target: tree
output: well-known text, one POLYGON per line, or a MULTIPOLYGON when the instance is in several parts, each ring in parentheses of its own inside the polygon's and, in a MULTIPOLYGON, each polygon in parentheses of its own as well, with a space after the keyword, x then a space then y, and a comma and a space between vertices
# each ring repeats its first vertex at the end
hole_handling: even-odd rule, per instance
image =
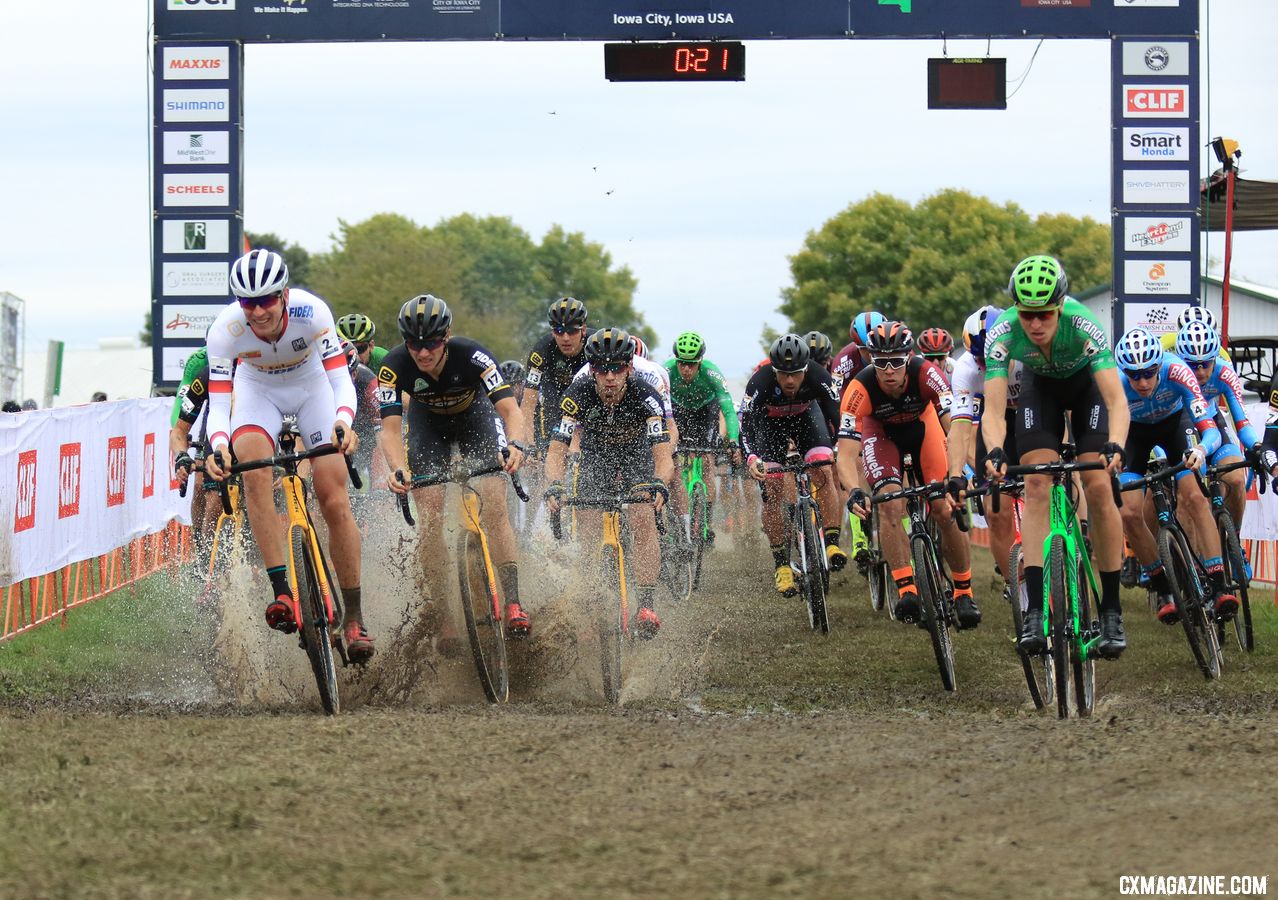
POLYGON ((1045 214, 1033 219, 1013 202, 1002 205, 957 189, 945 189, 914 205, 880 193, 849 206, 806 237, 803 248, 790 259, 794 284, 783 291, 780 310, 790 318, 797 333, 818 329, 838 340, 856 313, 872 309, 907 322, 915 330, 934 326, 945 327, 957 336, 965 318, 982 304, 1007 305, 1003 291, 1016 261, 1033 253, 1049 253, 1063 260, 1074 293, 1109 281, 1111 260, 1109 226, 1063 214, 1045 214))
POLYGON ((309 287, 311 253, 298 244, 289 244, 275 233, 255 233, 245 230, 245 236, 252 249, 267 249, 280 253, 284 258, 289 268, 290 284, 299 287, 309 287))
POLYGON ((543 238, 537 250, 538 274, 546 289, 536 313, 531 336, 539 335, 545 329, 545 309, 549 302, 569 295, 586 302, 592 324, 622 327, 651 344, 656 341, 656 334, 633 305, 633 298, 638 282, 628 267, 612 270, 612 258, 599 243, 587 242, 580 232, 567 233, 560 225, 553 225, 543 238))
POLYGON ((152 314, 148 311, 144 316, 144 324, 142 329, 138 334, 138 339, 142 346, 147 347, 151 347, 153 342, 153 333, 152 314))

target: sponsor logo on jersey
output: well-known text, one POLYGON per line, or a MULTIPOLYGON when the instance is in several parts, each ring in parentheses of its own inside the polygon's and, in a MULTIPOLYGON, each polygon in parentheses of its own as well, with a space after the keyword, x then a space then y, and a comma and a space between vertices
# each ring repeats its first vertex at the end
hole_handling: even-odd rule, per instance
POLYGON ((397 382, 397 376, 393 369, 383 365, 380 367, 377 375, 379 382, 390 385, 395 385, 397 382))
POLYGON ((571 397, 564 397, 561 401, 561 410, 569 416, 577 416, 580 410, 577 403, 571 397))
POLYGON ((310 304, 306 305, 289 306, 289 316, 297 318, 314 318, 314 306, 310 304))
POLYGON ((291 343, 292 349, 299 352, 305 349, 307 345, 305 337, 300 337, 295 339, 291 343))
POLYGON ((413 393, 430 390, 430 384, 422 378, 418 377, 415 382, 413 388, 413 393))
POLYGON ((543 357, 538 352, 534 351, 530 354, 529 361, 531 366, 541 366, 544 362, 543 357))

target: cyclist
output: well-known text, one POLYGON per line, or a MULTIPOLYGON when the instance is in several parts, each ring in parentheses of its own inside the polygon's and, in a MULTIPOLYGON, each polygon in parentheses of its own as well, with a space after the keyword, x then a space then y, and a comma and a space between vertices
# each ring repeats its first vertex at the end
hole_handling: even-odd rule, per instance
POLYGON ((918 352, 926 359, 937 366, 947 383, 950 383, 954 369, 954 362, 950 355, 954 348, 954 342, 950 333, 945 329, 933 327, 926 329, 918 335, 917 346, 918 352))
MULTIPOLYGON (((1000 479, 1010 460, 1006 449, 1009 362, 1022 362, 1022 385, 1015 428, 1015 446, 1024 465, 1051 462, 1059 459, 1067 412, 1071 417, 1072 434, 1083 463, 1105 457, 1106 469, 1081 472, 1101 581, 1099 655, 1115 659, 1126 649, 1118 582, 1123 554, 1122 524, 1108 480, 1122 469, 1130 415, 1105 329, 1086 307, 1068 295, 1068 278, 1062 265, 1053 256, 1037 255, 1025 258, 1014 267, 1008 289, 1015 305, 1003 313, 986 335, 985 408, 980 427, 986 447, 986 474, 1000 479)), ((1045 648, 1041 598, 1043 594, 1043 546, 1049 530, 1051 480, 1046 476, 1026 477, 1022 540, 1029 603, 1019 644, 1027 653, 1040 654, 1045 648)))
POLYGON ((379 368, 388 351, 387 348, 377 346, 375 342, 376 327, 370 317, 360 313, 350 313, 339 318, 336 323, 336 329, 340 338, 350 342, 355 348, 359 356, 360 363, 375 371, 379 368))
POLYGON ((183 401, 189 390, 189 386, 195 377, 204 372, 204 384, 207 388, 207 346, 202 346, 193 352, 184 364, 183 375, 176 392, 171 415, 171 427, 176 425, 182 412, 183 401))
MULTIPOLYGON (((585 343, 592 377, 574 380, 560 401, 562 415, 546 457, 546 474, 550 484, 547 494, 547 507, 557 512, 564 490, 565 458, 570 445, 581 453, 576 494, 587 498, 660 482, 669 482, 674 474, 670 440, 661 399, 652 384, 635 376, 632 366, 635 346, 629 334, 622 329, 606 328, 594 333, 585 343)), ((656 520, 647 502, 630 504, 627 511, 634 549, 634 577, 638 589, 639 607, 635 622, 640 638, 654 638, 661 624, 654 607, 654 594, 660 568, 660 551, 656 531, 656 520)), ((583 531, 598 541, 601 524, 600 511, 583 508, 577 512, 583 531)), ((664 502, 658 494, 653 501, 658 512, 664 502)))
MULTIPOLYGON (((698 333, 689 331, 678 335, 673 346, 673 358, 666 363, 677 432, 695 446, 716 447, 725 433, 733 465, 740 465, 739 424, 736 411, 721 371, 713 362, 705 359, 706 343, 698 333)), ((702 453, 703 479, 706 489, 706 522, 713 522, 713 506, 716 500, 715 453, 702 453)), ((691 527, 686 488, 681 478, 674 481, 672 500, 690 536, 691 527)), ((707 543, 714 544, 714 530, 707 526, 707 543)))
POLYGON ((821 331, 812 330, 802 337, 809 345, 810 358, 828 371, 832 373, 834 348, 831 339, 821 331))
MULTIPOLYGON (((782 509, 783 494, 789 496, 791 485, 779 491, 782 473, 775 471, 783 464, 791 443, 808 464, 833 458, 833 442, 829 423, 838 419, 838 400, 830 373, 810 359, 809 344, 796 333, 778 337, 769 350, 769 363, 757 370, 747 383, 741 409, 741 440, 750 476, 762 485, 769 478, 775 489, 763 491, 762 523, 774 560, 776 590, 784 596, 795 596, 797 588, 788 558, 782 509)), ((829 467, 811 469, 812 488, 825 523, 824 538, 829 567, 836 572, 845 566, 848 556, 838 545, 841 515, 835 480, 829 467)))
POLYGON ((356 510, 362 518, 372 490, 372 470, 382 424, 377 393, 378 382, 377 377, 370 368, 360 362, 360 354, 352 342, 343 339, 342 346, 356 391, 357 403, 353 425, 359 445, 352 458, 352 463, 361 474, 366 490, 356 495, 356 510))
MULTIPOLYGON (((1164 350, 1175 353, 1176 339, 1179 333, 1186 325, 1196 322, 1207 326, 1219 335, 1220 329, 1214 314, 1205 306, 1197 305, 1191 305, 1182 310, 1177 318, 1175 329, 1160 336, 1160 343, 1164 350)), ((1218 355, 1227 361, 1233 362, 1222 344, 1218 351, 1218 355)))
POLYGON ((882 313, 875 311, 867 311, 859 314, 852 319, 849 329, 850 342, 835 356, 831 371, 836 391, 840 397, 849 382, 862 368, 869 365, 869 354, 863 348, 870 332, 887 319, 882 313))
POLYGON ((524 383, 526 372, 524 365, 517 360, 510 359, 502 362, 499 367, 504 379, 512 388, 517 403, 521 403, 524 391, 524 383))
MULTIPOLYGON (((971 463, 984 482, 986 450, 979 427, 983 410, 986 338, 1004 310, 996 306, 988 305, 976 311, 965 321, 963 332, 965 351, 955 362, 951 385, 953 402, 948 440, 948 469, 952 486, 957 487, 967 482, 964 472, 971 463)), ((990 549, 1001 572, 1009 564, 1011 549, 1015 534, 1014 504, 1002 503, 996 513, 991 503, 984 506, 990 533, 990 549)), ((1008 367, 1005 453, 1012 459, 1017 459, 1015 420, 1021 385, 1021 364, 1013 360, 1008 367)), ((1004 571, 1005 579, 1013 574, 1004 571)))
MULTIPOLYGON (((1115 347, 1114 355, 1130 407, 1132 420, 1125 448, 1127 462, 1121 479, 1132 482, 1146 474, 1152 449, 1159 446, 1169 458, 1183 457, 1196 470, 1221 446, 1221 438, 1194 376, 1176 355, 1164 352, 1158 338, 1144 328, 1135 328, 1124 334, 1115 347), (1187 413, 1200 441, 1190 446, 1181 423, 1182 413, 1187 413)), ((1226 591, 1219 537, 1208 502, 1198 488, 1190 470, 1177 475, 1177 514, 1186 524, 1211 580, 1216 614, 1223 619, 1231 618, 1239 606, 1235 597, 1226 591)), ((1179 617, 1155 539, 1146 520, 1153 519, 1152 500, 1144 502, 1128 502, 1120 509, 1126 538, 1161 603, 1157 612, 1159 620, 1172 625, 1179 617)))
MULTIPOLYGON (((1221 356, 1221 342, 1217 331, 1205 321, 1193 320, 1184 325, 1175 337, 1175 352, 1193 372, 1204 398, 1209 403, 1209 411, 1215 412, 1217 428, 1221 430, 1222 446, 1211 455, 1210 463, 1220 465, 1241 461, 1244 447, 1254 456, 1260 449, 1260 436, 1249 421, 1243 401, 1243 384, 1231 362, 1221 356), (1234 443, 1222 419, 1224 412, 1217 410, 1222 400, 1228 409, 1239 443, 1234 443)), ((1245 509, 1246 494, 1244 470, 1238 469, 1221 477, 1226 487, 1225 503, 1235 524, 1240 526, 1245 509)))
MULTIPOLYGON (((646 344, 638 337, 630 335, 633 348, 630 364, 633 374, 650 384, 657 392, 662 402, 666 427, 669 434, 672 447, 677 445, 679 438, 679 431, 674 419, 670 380, 666 368, 648 359, 646 344)), ((592 369, 588 361, 574 374, 573 381, 587 381, 593 377, 592 369)))
MULTIPOLYGON (((925 482, 944 481, 947 473, 945 431, 949 425, 951 398, 949 387, 936 365, 913 353, 915 343, 912 333, 900 322, 883 322, 868 335, 867 346, 873 364, 856 375, 842 399, 838 457, 840 480, 852 486, 848 508, 863 520, 870 515, 870 501, 865 488, 875 495, 901 489, 904 474, 903 455, 910 453, 925 482)), ((880 514, 880 542, 900 594, 894 610, 896 620, 910 624, 920 621, 922 611, 902 519, 906 513, 903 499, 886 503, 880 514)), ((952 515, 956 503, 947 495, 931 501, 931 508, 942 533, 942 549, 953 578, 955 609, 960 629, 978 627, 982 617, 972 594, 969 547, 952 515)))
MULTIPOLYGON (((357 399, 328 305, 317 296, 288 286, 288 267, 280 254, 259 248, 240 257, 230 266, 229 285, 236 299, 219 314, 208 334, 209 378, 209 409, 207 427, 212 452, 205 462, 207 475, 218 481, 228 477, 217 457, 233 448, 238 461, 272 457, 285 415, 296 414, 303 443, 310 448, 332 443, 347 456, 358 448, 353 424, 357 399), (231 407, 232 384, 236 400, 231 407)), ((365 663, 374 653, 373 640, 362 623, 360 576, 360 536, 348 500, 346 464, 335 455, 312 459, 312 483, 330 533, 330 553, 342 594, 344 617, 341 627, 350 660, 365 663)), ((250 522, 274 594, 264 613, 269 627, 289 634, 297 629, 284 558, 283 537, 276 512, 270 467, 243 473, 242 480, 250 522)))
POLYGON ((548 311, 549 332, 537 342, 528 357, 523 400, 520 405, 526 424, 526 439, 536 450, 537 455, 542 455, 548 445, 557 419, 560 399, 586 361, 585 349, 587 313, 585 304, 571 296, 550 303, 548 311))
MULTIPOLYGON (((175 404, 177 415, 169 434, 169 448, 174 460, 174 475, 179 483, 187 483, 195 467, 195 459, 203 458, 207 440, 206 422, 208 406, 209 369, 206 348, 200 348, 187 362, 175 404)), ((209 496, 214 493, 210 484, 201 476, 197 481, 197 489, 192 496, 190 512, 193 538, 202 556, 216 522, 219 506, 209 496)))
MULTIPOLYGON (((446 302, 428 293, 408 299, 399 310, 397 323, 404 342, 388 353, 379 371, 379 397, 383 422, 382 447, 392 472, 387 483, 393 492, 404 495, 412 488, 411 481, 397 478, 399 471, 421 480, 448 476, 454 448, 471 468, 481 468, 501 457, 506 473, 516 472, 522 461, 522 450, 506 441, 507 434, 523 434, 525 429, 520 410, 492 355, 475 340, 452 336, 452 314, 446 302), (407 452, 402 438, 403 396, 412 398, 408 408, 407 452)), ((482 520, 506 604, 504 617, 508 635, 523 638, 531 633, 530 621, 520 599, 516 548, 505 497, 504 478, 477 478, 482 520)), ((442 591, 442 567, 448 558, 444 543, 443 517, 446 485, 442 483, 414 489, 419 513, 420 548, 430 584, 442 591)))

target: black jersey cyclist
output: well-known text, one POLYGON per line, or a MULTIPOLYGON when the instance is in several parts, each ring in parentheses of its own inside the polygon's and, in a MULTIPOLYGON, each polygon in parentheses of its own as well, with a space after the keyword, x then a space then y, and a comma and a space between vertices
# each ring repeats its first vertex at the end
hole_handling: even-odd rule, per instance
POLYGON ((512 388, 517 403, 522 403, 526 373, 524 365, 517 360, 511 359, 502 362, 499 367, 504 379, 512 388))
MULTIPOLYGON (((407 493, 413 483, 448 475, 454 449, 475 469, 501 460, 507 473, 518 470, 523 455, 515 445, 507 447, 506 434, 522 434, 525 426, 511 390, 492 355, 476 341, 452 335, 452 314, 444 300, 425 293, 403 303, 397 321, 404 343, 389 351, 378 373, 383 430, 381 444, 391 470, 387 485, 397 494, 407 493), (407 454, 402 438, 403 396, 412 398, 407 413, 407 454), (396 474, 401 471, 414 477, 400 482, 396 474)), ((520 598, 516 549, 506 501, 504 478, 486 477, 477 480, 483 526, 488 537, 506 605, 504 615, 508 635, 527 636, 532 628, 520 598)), ((414 489, 419 512, 418 529, 430 585, 436 590, 443 591, 442 568, 448 557, 443 538, 444 483, 414 489)))
MULTIPOLYGON (((547 453, 546 474, 550 482, 546 504, 555 512, 562 496, 566 454, 570 446, 581 453, 576 493, 584 498, 624 491, 636 486, 670 482, 673 477, 672 449, 666 427, 663 402, 656 388, 632 372, 634 345, 629 334, 621 329, 605 328, 592 335, 585 344, 592 377, 574 381, 560 401, 561 417, 547 453)), ((640 637, 652 638, 661 626, 653 600, 661 565, 655 518, 647 502, 635 502, 626 509, 634 547, 634 575, 640 601, 635 626, 640 637)), ((599 543, 600 511, 582 507, 577 516, 588 547, 599 543)), ((663 501, 659 494, 652 500, 659 512, 663 501)))
MULTIPOLYGON (((991 478, 1000 478, 1008 462, 1005 448, 1008 368, 1011 361, 1020 360, 1024 371, 1016 427, 1016 444, 1022 464, 1039 464, 1058 460, 1068 414, 1080 462, 1105 458, 1106 469, 1081 472, 1101 585, 1099 656, 1116 659, 1126 647, 1119 592, 1123 547, 1121 518, 1110 488, 1110 478, 1121 471, 1131 416, 1105 329, 1084 305, 1067 296, 1068 280, 1063 266, 1050 255, 1029 256, 1014 267, 1008 289, 1016 305, 1002 314, 986 337, 985 408, 980 427, 987 448, 986 469, 991 478)), ((1027 653, 1040 653, 1046 648, 1040 599, 1043 595, 1043 547, 1049 528, 1051 478, 1044 476, 1026 477, 1022 537, 1029 602, 1020 643, 1027 653)))
POLYGON ((559 419, 559 402, 578 371, 587 361, 585 352, 587 309, 584 303, 572 297, 565 297, 550 304, 548 311, 549 332, 536 343, 528 355, 523 398, 520 405, 525 421, 525 440, 534 447, 539 455, 545 451, 559 419))

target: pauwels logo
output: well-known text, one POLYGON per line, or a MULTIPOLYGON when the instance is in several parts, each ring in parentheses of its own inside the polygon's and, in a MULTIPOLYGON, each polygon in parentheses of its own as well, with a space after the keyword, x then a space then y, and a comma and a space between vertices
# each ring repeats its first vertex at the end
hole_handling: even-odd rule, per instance
POLYGON ((63 519, 78 515, 80 511, 81 461, 81 442, 73 442, 60 445, 59 462, 59 495, 58 518, 63 519))
POLYGON ((15 517, 13 530, 15 534, 31 529, 35 526, 37 454, 36 449, 19 453, 16 476, 17 486, 17 501, 15 505, 15 517))
POLYGON ((126 469, 126 436, 116 436, 108 439, 107 450, 107 489, 106 506, 110 507, 122 505, 125 499, 126 469))

